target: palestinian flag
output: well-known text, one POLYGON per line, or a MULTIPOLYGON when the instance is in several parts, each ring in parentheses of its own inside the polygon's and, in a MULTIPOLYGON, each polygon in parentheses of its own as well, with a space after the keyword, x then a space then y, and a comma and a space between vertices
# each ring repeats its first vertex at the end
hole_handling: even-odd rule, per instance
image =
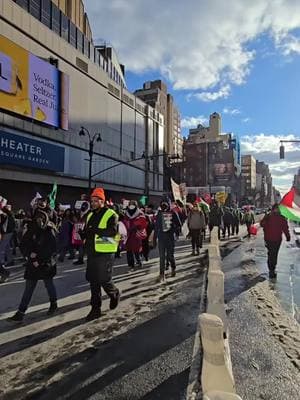
POLYGON ((196 201, 199 205, 205 212, 209 212, 210 210, 209 204, 206 203, 201 197, 197 197, 196 200, 196 201))
POLYGON ((288 219, 293 221, 300 222, 300 197, 296 192, 295 188, 293 187, 283 198, 280 203, 279 207, 281 215, 282 215, 288 219))

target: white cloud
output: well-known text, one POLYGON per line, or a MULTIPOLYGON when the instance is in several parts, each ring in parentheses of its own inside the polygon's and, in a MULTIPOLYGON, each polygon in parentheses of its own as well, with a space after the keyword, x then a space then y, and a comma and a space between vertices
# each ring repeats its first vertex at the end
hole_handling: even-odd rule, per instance
POLYGON ((248 135, 241 138, 241 146, 242 154, 252 154, 257 160, 266 162, 269 165, 273 180, 273 185, 282 193, 288 192, 292 184, 294 175, 295 175, 300 167, 300 144, 290 143, 285 143, 285 159, 280 161, 279 154, 280 139, 289 140, 294 140, 298 138, 293 135, 268 135, 262 133, 258 135, 248 135))
POLYGON ((194 117, 185 117, 182 119, 181 120, 181 127, 184 128, 196 128, 198 124, 205 125, 208 123, 208 119, 202 115, 194 117))
POLYGON ((250 121, 251 119, 248 117, 244 118, 241 120, 243 123, 246 123, 250 121))
POLYGON ((199 100, 206 102, 214 101, 223 98, 227 98, 230 94, 230 85, 226 85, 222 87, 221 87, 219 91, 213 92, 207 92, 195 93, 191 95, 189 95, 199 100))
POLYGON ((239 109, 235 108, 226 107, 223 109, 223 113, 226 114, 228 114, 234 116, 242 113, 241 112, 239 109))
POLYGON ((171 81, 175 89, 203 90, 208 92, 199 93, 198 99, 206 101, 228 96, 230 91, 222 94, 222 89, 216 91, 215 88, 242 84, 247 79, 255 53, 251 48, 251 42, 263 33, 269 34, 276 47, 285 55, 300 52, 300 45, 295 30, 300 27, 300 2, 296 0, 254 0, 250 1, 190 0, 182 1, 142 0, 85 0, 96 43, 98 38, 104 38, 116 48, 120 59, 130 71, 139 73, 150 70, 155 70, 171 81))

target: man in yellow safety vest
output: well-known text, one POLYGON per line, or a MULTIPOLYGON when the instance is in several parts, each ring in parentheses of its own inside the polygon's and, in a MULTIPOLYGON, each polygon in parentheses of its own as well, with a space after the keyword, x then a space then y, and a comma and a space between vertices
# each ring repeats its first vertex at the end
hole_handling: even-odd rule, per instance
POLYGON ((112 273, 115 254, 117 252, 119 239, 118 230, 118 216, 116 212, 106 207, 105 202, 105 194, 103 188, 95 188, 91 196, 91 207, 92 211, 87 215, 86 226, 82 234, 85 244, 87 259, 86 279, 90 282, 91 298, 91 310, 85 320, 90 321, 101 317, 101 289, 102 287, 110 298, 110 309, 115 309, 119 303, 120 293, 112 281, 112 273))

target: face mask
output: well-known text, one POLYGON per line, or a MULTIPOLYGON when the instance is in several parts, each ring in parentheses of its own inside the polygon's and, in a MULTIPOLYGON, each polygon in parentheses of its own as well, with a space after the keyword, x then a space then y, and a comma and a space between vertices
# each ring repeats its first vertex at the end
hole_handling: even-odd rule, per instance
POLYGON ((129 210, 135 210, 136 208, 136 206, 134 205, 129 205, 128 209, 129 207, 129 210))

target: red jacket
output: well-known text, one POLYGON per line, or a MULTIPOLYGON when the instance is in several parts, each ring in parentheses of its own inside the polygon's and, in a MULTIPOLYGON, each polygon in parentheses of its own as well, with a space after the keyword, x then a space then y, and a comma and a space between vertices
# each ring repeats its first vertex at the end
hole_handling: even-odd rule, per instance
POLYGON ((267 215, 261 220, 260 224, 263 228, 264 232, 264 237, 265 241, 280 242, 282 239, 282 233, 284 233, 288 241, 290 240, 290 236, 288 224, 286 219, 282 216, 278 214, 274 214, 272 213, 268 215, 267 215))
POLYGON ((127 211, 125 215, 123 222, 127 229, 128 236, 126 244, 126 250, 134 252, 141 252, 142 248, 142 243, 143 239, 146 239, 147 235, 146 229, 148 225, 147 219, 143 213, 138 209, 134 215, 130 215, 127 211))

